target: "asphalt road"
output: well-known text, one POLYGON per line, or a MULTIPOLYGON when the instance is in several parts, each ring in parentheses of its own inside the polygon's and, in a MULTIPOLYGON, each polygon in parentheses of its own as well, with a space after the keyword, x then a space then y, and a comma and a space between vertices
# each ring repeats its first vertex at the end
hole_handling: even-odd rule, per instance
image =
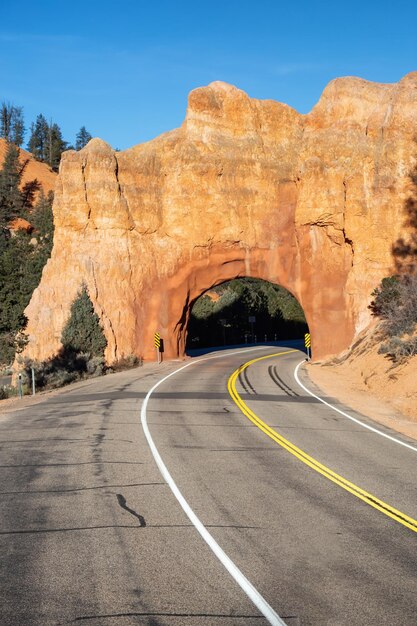
MULTIPOLYGON (((156 465, 141 427, 140 414, 145 395, 158 380, 182 366, 181 362, 141 368, 91 381, 0 418, 0 626, 54 626, 72 624, 96 626, 263 625, 269 623, 225 569, 183 511, 156 465)), ((180 371, 161 384, 148 401, 147 416, 151 436, 172 477, 195 514, 234 563, 287 625, 417 625, 417 533, 380 512, 305 464, 272 440, 241 412, 226 388, 232 372, 248 360, 268 353, 268 349, 223 352, 180 371)), ((417 519, 417 452, 392 442, 354 423, 307 395, 295 382, 292 371, 304 355, 294 352, 254 363, 237 377, 236 389, 243 401, 259 418, 313 458, 408 516, 417 519)), ((416 446, 416 442, 394 434, 398 439, 416 446)))

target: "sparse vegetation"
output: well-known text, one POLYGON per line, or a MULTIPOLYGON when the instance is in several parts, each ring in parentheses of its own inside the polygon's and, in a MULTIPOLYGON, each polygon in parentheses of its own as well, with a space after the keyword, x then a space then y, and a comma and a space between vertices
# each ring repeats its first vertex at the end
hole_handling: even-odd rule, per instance
POLYGON ((3 386, 0 386, 0 400, 4 400, 17 395, 17 389, 14 387, 7 385, 3 386))
POLYGON ((410 175, 412 185, 412 191, 405 204, 405 225, 408 229, 408 236, 400 238, 393 246, 393 253, 397 270, 397 275, 385 278, 372 294, 373 298, 370 307, 373 314, 381 319, 380 329, 382 341, 379 352, 396 362, 405 360, 417 354, 417 167, 410 175))
POLYGON ((83 285, 80 290, 72 305, 69 318, 63 330, 61 338, 63 346, 58 355, 44 362, 40 362, 27 359, 23 359, 24 381, 28 389, 31 379, 31 370, 33 367, 35 378, 36 389, 51 389, 58 388, 77 381, 131 368, 142 364, 142 360, 132 354, 118 360, 109 367, 105 364, 104 353, 107 342, 85 285, 83 285))
POLYGON ((95 312, 86 287, 84 284, 79 293, 72 304, 69 318, 63 330, 61 338, 63 347, 58 355, 44 362, 38 362, 27 359, 23 361, 26 378, 29 382, 32 368, 34 369, 36 388, 50 388, 60 387, 83 378, 101 376, 105 371, 104 351, 107 344, 98 316, 95 312))
POLYGON ((52 389, 61 387, 76 381, 99 376, 105 372, 105 368, 104 359, 100 357, 92 357, 87 353, 71 354, 63 352, 55 357, 43 362, 35 361, 26 358, 23 362, 23 368, 24 382, 27 388, 30 386, 32 373, 31 374, 32 367, 34 371, 36 389, 52 389))
POLYGON ((117 372, 122 371, 143 365, 143 358, 131 354, 127 356, 123 356, 116 361, 112 363, 112 365, 107 368, 106 372, 117 372))
POLYGON ((417 354, 417 273, 395 276, 384 278, 380 285, 372 294, 374 298, 370 306, 372 313, 381 319, 380 332, 382 340, 379 352, 396 361, 406 359, 417 354))

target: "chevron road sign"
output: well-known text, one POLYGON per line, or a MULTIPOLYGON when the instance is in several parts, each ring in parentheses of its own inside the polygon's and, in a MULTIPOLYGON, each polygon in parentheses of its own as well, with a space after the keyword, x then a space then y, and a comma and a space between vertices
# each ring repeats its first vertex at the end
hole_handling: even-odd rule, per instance
POLYGON ((154 345, 156 349, 157 357, 157 362, 160 363, 161 363, 162 358, 161 355, 161 337, 159 333, 157 332, 155 332, 154 337, 154 345))
POLYGON ((308 358, 311 358, 311 338, 310 333, 306 333, 304 336, 304 340, 305 346, 307 350, 307 354, 308 358))

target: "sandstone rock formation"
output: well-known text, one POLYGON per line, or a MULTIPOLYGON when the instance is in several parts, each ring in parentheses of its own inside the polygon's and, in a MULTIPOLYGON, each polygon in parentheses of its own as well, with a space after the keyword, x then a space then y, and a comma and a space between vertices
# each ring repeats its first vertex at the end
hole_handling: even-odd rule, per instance
POLYGON ((312 336, 313 355, 317 358, 343 351, 369 322, 368 301, 372 289, 392 268, 391 246, 401 230, 408 181, 407 176, 414 161, 417 126, 417 72, 408 75, 397 84, 375 84, 356 78, 340 78, 329 83, 315 109, 303 116, 285 104, 251 99, 238 88, 219 82, 192 91, 183 127, 123 152, 116 152, 100 139, 93 139, 82 151, 64 153, 55 192, 54 212, 55 232, 53 252, 27 310, 30 341, 26 354, 42 360, 59 350, 61 331, 69 313, 70 304, 85 281, 108 340, 107 361, 132 353, 154 359, 153 334, 158 329, 165 341, 166 357, 183 355, 189 311, 193 301, 212 286, 239 276, 252 276, 278 283, 292 292, 303 306, 312 336))

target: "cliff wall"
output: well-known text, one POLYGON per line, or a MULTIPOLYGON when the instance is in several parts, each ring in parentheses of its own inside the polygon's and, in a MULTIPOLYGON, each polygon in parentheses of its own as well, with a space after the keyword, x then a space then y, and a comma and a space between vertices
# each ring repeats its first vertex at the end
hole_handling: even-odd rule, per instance
POLYGON ((47 358, 59 350, 61 331, 81 282, 85 282, 108 339, 107 356, 108 362, 132 353, 154 359, 153 334, 157 329, 164 339, 167 358, 183 354, 190 305, 202 293, 216 284, 240 276, 252 276, 278 283, 290 290, 303 306, 312 336, 313 355, 318 358, 343 351, 369 322, 369 294, 382 277, 392 272, 391 246, 402 230, 404 202, 409 192, 408 174, 415 163, 417 124, 417 72, 408 75, 397 84, 375 84, 356 78, 338 78, 329 84, 312 112, 303 116, 281 102, 253 100, 234 86, 219 82, 192 91, 183 127, 123 152, 115 152, 104 142, 95 138, 83 150, 64 153, 56 186, 54 207, 55 233, 53 252, 26 312, 30 341, 25 354, 38 359, 47 358))

